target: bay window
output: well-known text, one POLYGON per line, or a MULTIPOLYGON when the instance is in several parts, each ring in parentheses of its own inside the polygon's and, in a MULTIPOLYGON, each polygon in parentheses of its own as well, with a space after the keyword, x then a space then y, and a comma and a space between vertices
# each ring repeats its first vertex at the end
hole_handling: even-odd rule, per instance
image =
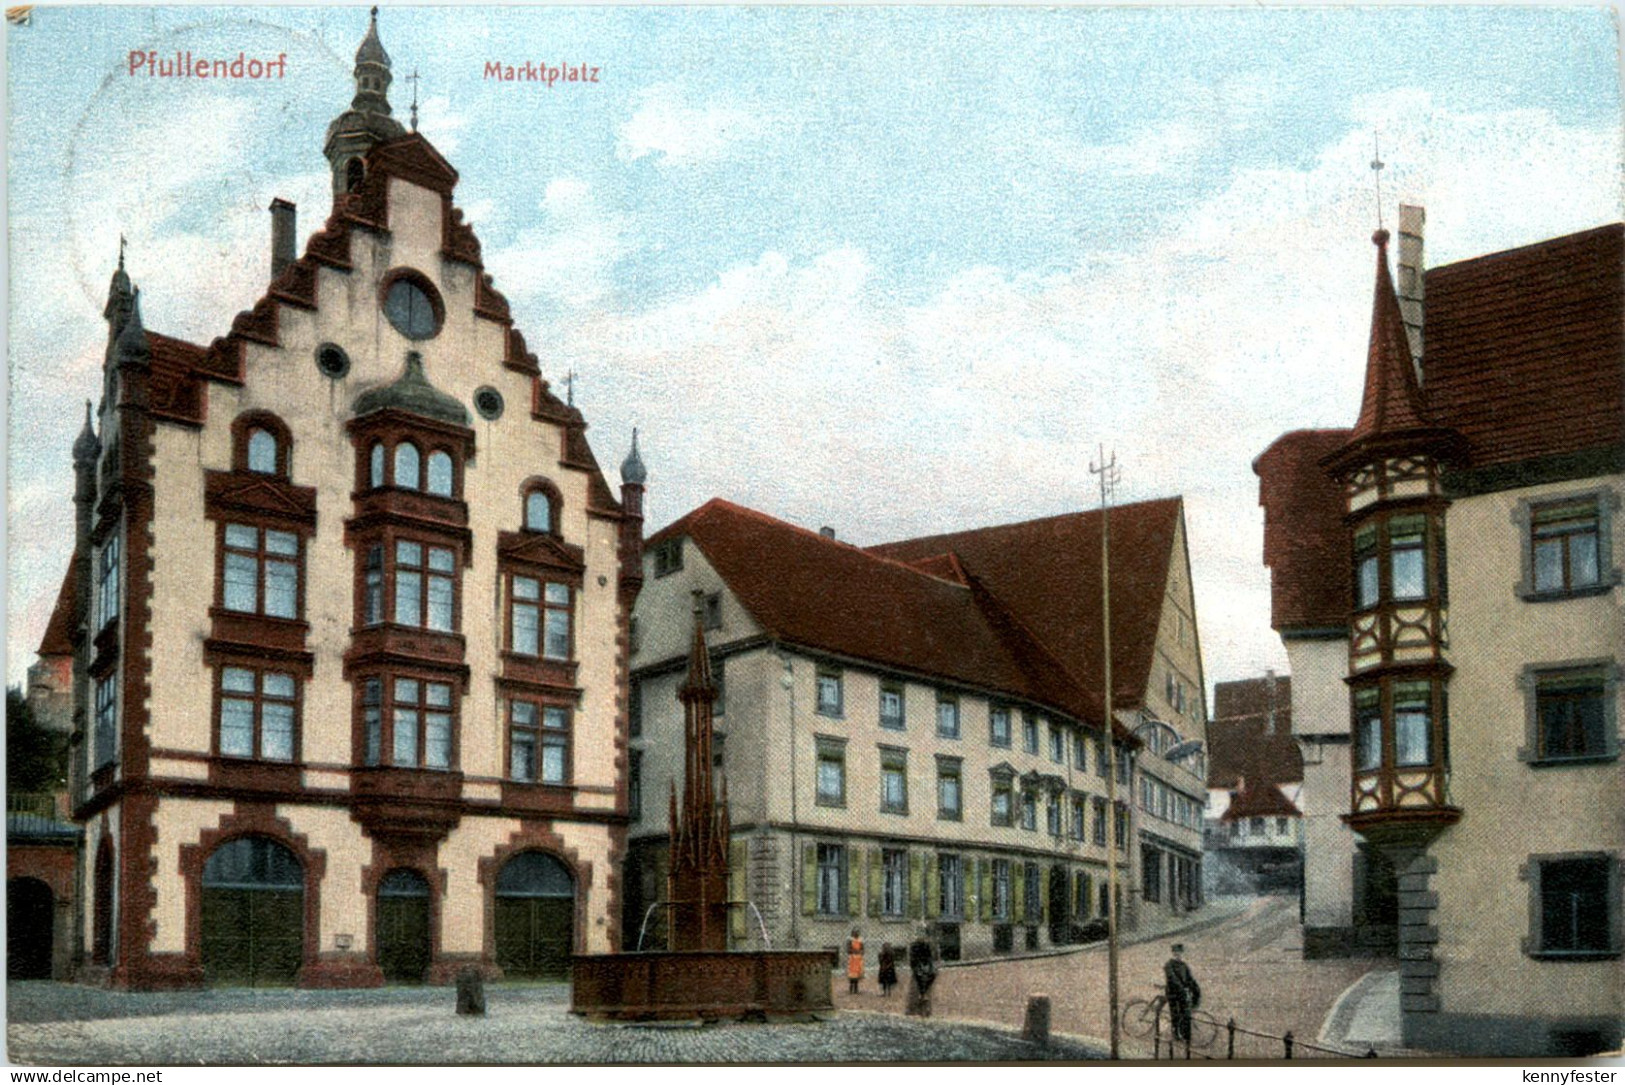
POLYGON ((387 765, 398 768, 452 769, 454 762, 456 718, 453 686, 448 682, 403 675, 369 677, 362 682, 362 740, 364 765, 387 765))

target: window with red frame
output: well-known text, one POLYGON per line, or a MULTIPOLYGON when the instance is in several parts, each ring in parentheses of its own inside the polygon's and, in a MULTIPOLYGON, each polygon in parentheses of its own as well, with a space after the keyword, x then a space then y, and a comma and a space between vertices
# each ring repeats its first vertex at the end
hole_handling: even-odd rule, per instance
POLYGON ((227 610, 284 618, 297 618, 299 613, 300 541, 295 533, 237 523, 227 523, 223 525, 222 604, 227 610))
POLYGON ((297 705, 297 683, 293 674, 240 666, 222 666, 219 670, 219 752, 222 756, 287 761, 295 760, 297 705))
POLYGON ((572 653, 571 587, 567 584, 543 581, 539 578, 514 574, 510 578, 509 608, 510 649, 516 654, 541 657, 553 660, 568 660, 572 653))
POLYGON ((535 701, 517 700, 509 701, 510 747, 510 777, 517 781, 561 785, 568 782, 569 769, 570 709, 554 705, 538 705, 535 701))
POLYGON ((379 676, 364 679, 362 694, 363 732, 363 762, 368 766, 386 765, 401 768, 451 769, 453 762, 455 716, 452 687, 449 683, 404 676, 379 676))

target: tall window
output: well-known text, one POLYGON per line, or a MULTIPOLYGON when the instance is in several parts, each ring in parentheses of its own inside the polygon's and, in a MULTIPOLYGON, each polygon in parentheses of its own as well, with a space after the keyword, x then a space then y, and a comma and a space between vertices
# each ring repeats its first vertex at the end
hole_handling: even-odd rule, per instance
POLYGON ((961 765, 960 759, 938 757, 937 762, 937 779, 938 813, 939 819, 960 820, 962 816, 961 765))
POLYGON ((1390 569, 1392 597, 1397 600, 1411 600, 1425 598, 1427 594, 1425 550, 1426 517, 1421 515, 1392 516, 1388 521, 1390 569))
POLYGON ((992 860, 992 896, 991 909, 993 919, 997 921, 1008 921, 1011 917, 1011 894, 1010 863, 1009 859, 997 858, 992 860))
POLYGON ((839 718, 843 713, 843 701, 842 680, 839 672, 827 670, 819 670, 816 676, 816 712, 821 715, 839 718))
POLYGON ((568 708, 512 699, 509 703, 510 742, 510 776, 517 781, 562 785, 568 781, 570 712, 568 708))
POLYGON ((454 491, 454 468, 451 456, 444 451, 436 450, 429 455, 427 463, 427 491, 434 495, 450 497, 454 491))
POLYGON ((120 534, 114 530, 108 537, 98 554, 97 566, 96 615, 95 627, 97 632, 118 616, 120 600, 120 534))
POLYGON ((940 737, 952 738, 956 739, 960 737, 960 707, 957 698, 939 697, 937 704, 937 732, 940 737))
POLYGON ((1431 739, 1431 683, 1423 682, 1396 682, 1394 689, 1395 757, 1397 766, 1424 766, 1432 763, 1431 739))
POLYGON ((816 777, 816 802, 820 805, 845 806, 845 777, 844 744, 820 739, 817 746, 816 777))
POLYGON ((417 447, 407 441, 396 445, 394 456, 394 484, 397 488, 414 490, 421 489, 420 456, 417 447))
POLYGON ((1030 924, 1041 922, 1043 904, 1041 895, 1042 889, 1041 869, 1038 863, 1029 861, 1025 865, 1025 885, 1024 889, 1025 921, 1030 924))
POLYGON ((276 437, 266 430, 257 428, 250 431, 248 442, 247 464, 249 471, 257 473, 278 474, 278 450, 276 437))
POLYGON ((1083 796, 1074 795, 1071 799, 1071 818, 1069 828, 1069 834, 1070 838, 1080 841, 1085 839, 1086 801, 1083 796))
POLYGON ((116 673, 97 681, 95 692, 94 742, 93 747, 93 767, 98 768, 112 762, 115 758, 117 710, 116 673))
POLYGON ((219 670, 220 707, 219 728, 219 753, 224 756, 289 761, 295 757, 296 682, 292 674, 226 666, 219 670))
POLYGON ((1379 576, 1377 542, 1377 526, 1368 523, 1355 532, 1353 549, 1356 609, 1365 609, 1376 605, 1379 597, 1379 576))
POLYGON ((1355 754, 1355 764, 1358 771, 1371 771, 1380 767, 1382 758, 1382 722, 1380 689, 1374 688, 1364 688, 1356 691, 1354 695, 1355 754))
POLYGON ((545 586, 543 594, 544 624, 544 658, 556 660, 568 660, 572 654, 572 628, 571 589, 567 584, 549 582, 545 586))
POLYGON ((1108 765, 1104 742, 1100 740, 1093 740, 1093 747, 1096 776, 1104 778, 1108 776, 1108 765))
POLYGON ((384 607, 384 550, 382 546, 371 546, 366 553, 364 567, 364 586, 363 619, 365 624, 374 625, 383 621, 384 607))
POLYGON ((907 750, 882 747, 880 752, 881 762, 881 811, 894 813, 907 813, 907 750))
POLYGON ((628 773, 628 804, 630 817, 640 818, 642 814, 642 750, 629 750, 628 773))
POLYGON ((817 863, 817 912, 822 915, 844 915, 846 911, 845 881, 846 877, 846 848, 841 844, 818 844, 816 853, 817 863))
POLYGON ((1105 846, 1107 842, 1107 818, 1106 799, 1099 797, 1092 799, 1093 813, 1093 844, 1100 846, 1105 846))
POLYGON ((369 765, 387 764, 401 768, 450 769, 453 759, 454 713, 451 684, 396 676, 392 679, 368 678, 363 683, 363 761, 369 765))
POLYGON ((995 705, 990 708, 989 717, 989 741, 991 745, 999 747, 1009 747, 1011 743, 1011 734, 1010 711, 1006 706, 995 705))
POLYGON ((1073 731, 1073 754, 1074 766, 1079 773, 1087 771, 1086 743, 1081 731, 1073 731))
POLYGON ((881 915, 889 917, 902 917, 906 913, 908 873, 907 851, 903 849, 882 849, 882 876, 881 915))
POLYGON ((1036 795, 1032 790, 1023 789, 1020 799, 1021 807, 1021 828, 1030 831, 1036 831, 1037 821, 1036 817, 1037 803, 1036 795))
POLYGON ((454 628, 455 557, 451 549, 397 539, 395 546, 395 621, 400 624, 450 632, 454 628))
POLYGON ((902 685, 887 683, 880 686, 879 701, 879 724, 883 729, 894 730, 903 730, 905 726, 904 703, 904 690, 902 685))
POLYGON ((527 530, 539 532, 550 532, 554 531, 552 502, 548 493, 543 490, 538 489, 527 492, 525 499, 524 524, 527 530))
POLYGON ((1023 726, 1024 748, 1027 753, 1035 755, 1039 753, 1039 732, 1037 719, 1029 714, 1023 714, 1023 726))
POLYGON ((294 533, 240 524, 226 523, 223 530, 224 551, 222 572, 223 580, 222 602, 227 610, 285 618, 298 617, 299 573, 299 537, 294 533))
POLYGON ((1062 833, 1062 817, 1060 797, 1052 792, 1047 798, 1046 809, 1046 825, 1050 836, 1059 837, 1062 833))
POLYGON ((1129 816, 1129 812, 1123 804, 1119 803, 1115 812, 1114 823, 1115 831, 1114 836, 1116 849, 1121 850, 1127 847, 1129 816))
POLYGON ((1008 826, 1012 824, 1012 785, 1008 778, 995 778, 992 783, 991 814, 991 823, 996 826, 1008 826))
POLYGON ((1049 736, 1050 758, 1054 763, 1065 764, 1065 750, 1064 735, 1060 728, 1052 722, 1049 729, 1049 736))
POLYGON ((1591 587, 1600 582, 1600 519, 1598 501, 1591 499, 1537 507, 1531 511, 1530 542, 1534 591, 1558 593, 1591 587))
POLYGON ((511 576, 509 621, 511 650, 517 654, 529 656, 542 655, 546 659, 567 660, 572 656, 571 588, 566 584, 541 581, 536 578, 517 575, 511 576))
POLYGON ((945 919, 963 918, 965 897, 961 857, 956 854, 938 854, 940 914, 945 919))
POLYGON ((385 464, 386 452, 384 446, 380 443, 374 443, 371 447, 369 453, 369 481, 370 487, 375 489, 385 485, 385 464))

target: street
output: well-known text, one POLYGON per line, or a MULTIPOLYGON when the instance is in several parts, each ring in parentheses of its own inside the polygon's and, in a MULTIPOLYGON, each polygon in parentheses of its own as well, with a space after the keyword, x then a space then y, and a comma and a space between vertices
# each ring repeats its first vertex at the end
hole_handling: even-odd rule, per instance
MULTIPOLYGON (((1185 943, 1185 957, 1202 988, 1201 1008, 1222 1026, 1208 1056, 1226 1056, 1224 1023, 1233 1017, 1239 1028, 1278 1037, 1291 1030, 1297 1043, 1294 1057, 1325 1057, 1301 1045, 1313 1044, 1340 994, 1369 971, 1394 968, 1394 962, 1361 960, 1302 960, 1296 898, 1268 897, 1249 902, 1241 912, 1208 927, 1137 943, 1130 933, 1120 953, 1120 1001, 1154 997, 1172 941, 1185 943)), ((1107 1044, 1107 953, 1103 943, 1079 951, 1041 958, 1002 960, 942 968, 933 995, 935 1017, 987 1021, 1020 1028, 1030 994, 1048 994, 1052 1003, 1052 1031, 1107 1044)), ((902 985, 887 1000, 880 996, 871 970, 856 998, 837 985, 837 1007, 903 1013, 906 993, 902 985)), ((1238 1033, 1234 1056, 1241 1059, 1277 1059, 1283 1057, 1282 1043, 1238 1033)), ((1124 1058, 1150 1058, 1151 1042, 1123 1036, 1121 1053, 1124 1058)))

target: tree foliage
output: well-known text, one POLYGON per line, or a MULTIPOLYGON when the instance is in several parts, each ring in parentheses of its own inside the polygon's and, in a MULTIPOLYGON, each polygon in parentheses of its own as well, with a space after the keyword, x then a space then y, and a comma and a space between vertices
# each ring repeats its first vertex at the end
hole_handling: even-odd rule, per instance
POLYGON ((21 688, 9 687, 6 692, 6 787, 10 794, 50 792, 66 786, 68 759, 68 736, 41 726, 36 720, 21 688))

